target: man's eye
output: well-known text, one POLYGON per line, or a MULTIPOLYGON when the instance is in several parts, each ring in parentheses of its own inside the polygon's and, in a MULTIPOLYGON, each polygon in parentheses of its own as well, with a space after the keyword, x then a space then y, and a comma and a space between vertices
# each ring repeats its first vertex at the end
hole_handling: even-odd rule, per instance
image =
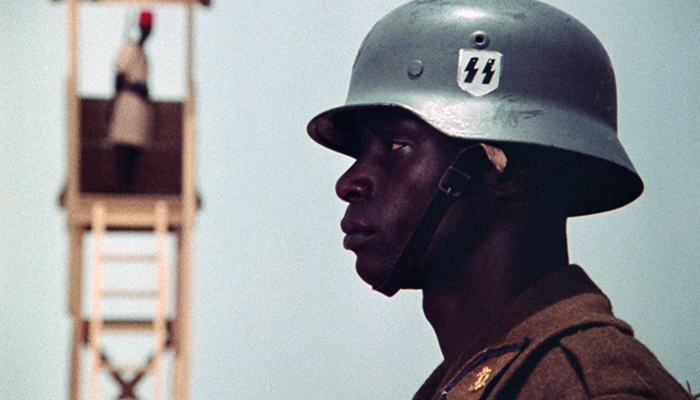
POLYGON ((391 146, 391 150, 393 151, 405 148, 408 146, 407 144, 403 143, 396 142, 392 142, 391 146))

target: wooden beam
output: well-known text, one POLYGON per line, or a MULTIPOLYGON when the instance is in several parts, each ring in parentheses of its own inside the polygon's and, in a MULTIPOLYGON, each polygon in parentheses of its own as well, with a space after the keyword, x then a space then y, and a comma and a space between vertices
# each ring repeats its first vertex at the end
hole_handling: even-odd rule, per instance
MULTIPOLYGON (((105 3, 109 2, 116 3, 193 3, 197 2, 205 6, 210 6, 212 0, 78 0, 84 2, 105 3)), ((55 2, 61 1, 63 0, 52 0, 55 2)))
MULTIPOLYGON (((154 330, 154 321, 145 319, 140 320, 116 319, 114 320, 106 320, 102 321, 102 328, 106 331, 143 331, 145 332, 154 330)), ((89 332, 90 321, 86 319, 75 320, 80 324, 74 331, 77 340, 79 344, 87 345, 89 342, 88 332, 89 332)), ((169 319, 166 322, 167 335, 166 346, 171 348, 172 344, 173 327, 174 322, 169 319)))
MULTIPOLYGON (((78 197, 79 167, 79 140, 78 135, 80 127, 79 105, 77 93, 78 19, 78 8, 75 0, 68 0, 68 75, 66 83, 67 95, 67 105, 68 157, 67 168, 68 178, 66 190, 66 205, 69 220, 78 197)), ((82 312, 81 308, 82 264, 82 229, 69 225, 69 253, 68 270, 70 281, 68 291, 70 313, 73 320, 73 336, 71 354, 69 400, 78 400, 80 396, 80 387, 81 353, 79 337, 83 335, 78 332, 82 312)))
POLYGON ((194 64, 194 21, 193 8, 191 4, 187 6, 187 47, 186 51, 187 67, 187 91, 186 95, 183 120, 182 171, 182 192, 181 227, 178 244, 178 270, 176 308, 177 313, 175 335, 176 356, 174 370, 175 385, 174 390, 174 400, 188 400, 190 396, 190 371, 192 316, 192 310, 193 258, 194 224, 197 205, 195 190, 196 185, 195 180, 196 151, 195 144, 196 126, 195 111, 194 64))

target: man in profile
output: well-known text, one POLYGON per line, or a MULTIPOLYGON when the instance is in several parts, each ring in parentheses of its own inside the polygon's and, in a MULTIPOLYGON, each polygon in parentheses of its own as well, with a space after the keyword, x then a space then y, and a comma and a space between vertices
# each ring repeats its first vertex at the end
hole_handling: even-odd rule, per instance
POLYGON ((378 22, 363 42, 354 65, 346 105, 320 113, 308 124, 308 132, 316 142, 357 159, 336 185, 337 195, 349 204, 341 225, 345 248, 357 254, 356 269, 362 279, 389 297, 402 289, 422 289, 424 312, 436 334, 444 359, 413 399, 683 399, 689 396, 648 349, 634 338, 631 327, 613 316, 610 302, 579 266, 568 263, 566 218, 611 210, 629 204, 641 194, 644 186, 618 139, 615 77, 607 54, 593 34, 573 17, 545 4, 530 0, 422 0, 403 5, 378 22))

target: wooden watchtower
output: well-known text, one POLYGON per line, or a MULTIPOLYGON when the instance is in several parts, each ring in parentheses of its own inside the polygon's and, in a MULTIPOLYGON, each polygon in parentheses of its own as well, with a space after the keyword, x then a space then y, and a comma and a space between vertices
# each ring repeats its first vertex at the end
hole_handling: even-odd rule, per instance
POLYGON ((111 378, 120 388, 119 399, 137 399, 136 385, 146 376, 150 378, 154 399, 165 398, 166 375, 172 375, 170 385, 175 400, 189 400, 189 374, 192 312, 191 308, 193 244, 195 213, 198 208, 198 199, 195 189, 195 93, 193 77, 194 23, 194 7, 199 3, 208 7, 210 0, 91 0, 89 2, 154 3, 181 3, 186 9, 186 93, 182 102, 154 102, 155 116, 155 135, 153 144, 141 159, 132 191, 124 193, 119 192, 109 150, 102 145, 109 118, 109 99, 82 98, 78 92, 78 50, 79 0, 65 0, 67 4, 68 32, 67 122, 68 142, 67 186, 61 196, 61 204, 66 209, 69 238, 68 273, 68 306, 73 326, 69 387, 69 400, 79 400, 85 391, 90 400, 100 398, 100 382, 111 378), (152 335, 153 348, 150 357, 135 364, 116 365, 102 348, 102 336, 108 332, 128 338, 132 335, 152 335), (154 288, 130 288, 136 279, 125 279, 118 283, 119 288, 108 288, 104 278, 114 263, 122 265, 132 263, 153 263, 154 288), (116 231, 124 234, 154 232, 155 244, 153 253, 114 253, 104 249, 104 235, 116 231), (140 298, 150 302, 153 312, 150 316, 112 318, 104 316, 104 304, 114 298, 140 298), (84 236, 89 230, 92 234, 92 261, 84 262, 84 236), (176 237, 176 257, 167 257, 165 247, 167 234, 176 237), (163 366, 165 354, 173 366, 167 372, 163 366), (169 258, 175 258, 173 266, 167 266, 169 258), (168 282, 172 282, 175 290, 169 290, 168 282), (82 365, 85 358, 88 362, 87 369, 82 365))

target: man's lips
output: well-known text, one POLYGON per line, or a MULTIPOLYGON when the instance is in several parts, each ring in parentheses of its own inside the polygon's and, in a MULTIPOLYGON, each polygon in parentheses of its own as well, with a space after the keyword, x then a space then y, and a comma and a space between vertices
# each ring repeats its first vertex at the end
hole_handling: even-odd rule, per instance
POLYGON ((375 231, 371 228, 355 220, 347 219, 343 219, 341 222, 341 229, 346 235, 343 242, 344 248, 348 250, 357 250, 370 240, 375 231))

